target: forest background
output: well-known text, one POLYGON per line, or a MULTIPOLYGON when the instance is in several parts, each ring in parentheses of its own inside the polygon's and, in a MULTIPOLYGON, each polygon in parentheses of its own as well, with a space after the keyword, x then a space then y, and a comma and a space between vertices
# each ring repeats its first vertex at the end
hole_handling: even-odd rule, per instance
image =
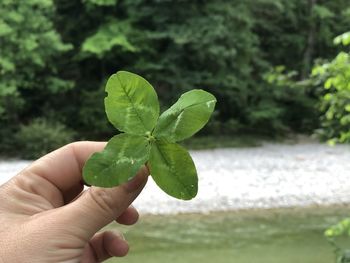
POLYGON ((322 140, 327 140, 331 143, 350 143, 350 65, 349 46, 350 5, 348 0, 245 0, 216 1, 184 0, 1 0, 0 5, 0 155, 33 158, 73 140, 106 140, 115 132, 105 117, 103 102, 105 82, 109 76, 119 70, 128 70, 145 77, 156 88, 163 110, 174 103, 181 93, 196 88, 206 89, 218 98, 217 108, 211 121, 199 135, 232 138, 243 136, 278 138, 293 134, 315 135, 322 140))

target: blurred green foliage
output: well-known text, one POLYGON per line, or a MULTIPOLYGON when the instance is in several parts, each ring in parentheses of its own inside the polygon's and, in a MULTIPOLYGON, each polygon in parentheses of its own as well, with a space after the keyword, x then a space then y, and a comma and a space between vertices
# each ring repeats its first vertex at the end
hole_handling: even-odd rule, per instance
MULTIPOLYGON (((321 125, 317 132, 322 138, 328 140, 330 144, 341 143, 350 143, 350 55, 349 51, 341 51, 334 59, 329 62, 317 64, 313 69, 312 74, 315 78, 320 79, 324 89, 321 99, 320 106, 321 114, 321 125)), ((350 33, 345 33, 335 38, 334 43, 346 46, 350 44, 350 33)))
POLYGON ((324 234, 328 241, 333 247, 336 255, 336 263, 349 263, 350 261, 350 249, 347 248, 341 245, 340 239, 343 237, 348 238, 350 237, 350 218, 345 218, 343 220, 327 229, 324 234))
POLYGON ((76 132, 76 139, 104 139, 112 135, 113 131, 106 120, 103 108, 104 86, 107 77, 118 70, 123 69, 135 72, 150 80, 157 90, 163 109, 172 104, 180 94, 194 88, 206 89, 218 98, 217 112, 201 135, 261 134, 275 136, 291 132, 311 132, 320 125, 317 104, 319 86, 298 83, 307 79, 316 58, 331 59, 340 50, 333 45, 332 39, 349 29, 350 11, 347 0, 319 1, 277 0, 218 1, 160 0, 82 0, 2 0, 0 7, 0 153, 10 150, 22 124, 26 125, 38 117, 57 121, 76 132), (288 75, 283 84, 277 79, 284 74, 288 75), (276 70, 276 65, 285 65, 285 70, 276 70))
MULTIPOLYGON (((311 133, 318 124, 318 118, 319 114, 317 109, 318 101, 318 90, 311 84, 309 80, 298 80, 298 72, 294 70, 288 71, 285 66, 276 66, 269 71, 264 75, 264 79, 269 83, 272 88, 270 95, 271 96, 270 111, 275 111, 276 117, 274 118, 269 118, 269 114, 266 121, 275 122, 270 124, 281 129, 279 130, 294 128, 294 131, 305 133, 311 133)), ((292 130, 286 130, 290 132, 292 130)))
POLYGON ((15 139, 16 150, 18 150, 23 158, 31 159, 40 157, 46 153, 54 150, 72 141, 74 137, 74 132, 68 129, 65 125, 58 122, 38 118, 40 119, 33 119, 29 124, 25 125, 21 125, 15 139))
POLYGON ((0 120, 1 124, 0 135, 1 150, 7 150, 13 147, 14 134, 19 130, 21 122, 26 122, 31 120, 34 116, 53 111, 55 115, 59 113, 64 101, 63 97, 66 92, 74 87, 72 82, 65 78, 60 67, 59 57, 65 52, 71 49, 72 45, 63 43, 59 34, 54 28, 53 19, 55 14, 53 1, 44 0, 34 0, 22 1, 4 0, 0 2, 0 120))

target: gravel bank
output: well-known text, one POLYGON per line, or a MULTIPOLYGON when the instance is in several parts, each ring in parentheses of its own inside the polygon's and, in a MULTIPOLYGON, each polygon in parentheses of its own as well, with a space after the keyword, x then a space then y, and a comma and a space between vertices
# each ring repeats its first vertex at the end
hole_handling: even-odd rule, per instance
MULTIPOLYGON (((269 144, 255 148, 223 149, 199 151, 193 151, 192 155, 197 167, 199 175, 199 193, 193 201, 179 201, 166 195, 157 187, 153 181, 149 180, 145 190, 135 202, 135 206, 143 213, 169 213, 202 212, 255 208, 268 208, 330 204, 350 203, 350 147, 340 145, 332 148, 326 145, 310 143, 306 144, 289 145, 279 144, 269 144)), ((30 163, 25 161, 0 161, 0 183, 4 182, 30 163)))

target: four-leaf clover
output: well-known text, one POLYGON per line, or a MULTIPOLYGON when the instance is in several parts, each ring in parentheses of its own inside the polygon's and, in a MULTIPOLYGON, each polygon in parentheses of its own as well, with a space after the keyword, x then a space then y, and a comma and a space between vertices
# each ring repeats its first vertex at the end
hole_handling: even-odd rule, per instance
POLYGON ((174 105, 159 116, 159 104, 157 95, 150 83, 140 76, 129 72, 120 71, 110 77, 106 86, 106 91, 108 95, 105 99, 105 108, 108 119, 122 133, 112 137, 102 152, 94 153, 86 163, 83 169, 83 178, 87 184, 103 187, 113 187, 123 183, 133 178, 142 165, 147 165, 154 180, 159 187, 168 194, 179 199, 189 200, 196 196, 198 189, 198 181, 196 169, 193 161, 187 150, 175 143, 190 137, 202 128, 208 121, 215 107, 216 100, 213 95, 205 91, 197 89, 184 93, 174 105))

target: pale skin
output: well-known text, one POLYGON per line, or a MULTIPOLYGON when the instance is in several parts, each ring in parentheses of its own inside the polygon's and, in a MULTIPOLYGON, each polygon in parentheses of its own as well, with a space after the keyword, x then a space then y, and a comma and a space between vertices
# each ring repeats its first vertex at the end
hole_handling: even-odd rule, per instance
POLYGON ((101 262, 111 257, 118 257, 126 255, 129 248, 127 243, 120 234, 109 231, 99 232, 99 230, 115 220, 119 223, 129 225, 136 223, 139 213, 130 205, 141 191, 146 183, 149 173, 147 168, 143 167, 131 181, 117 187, 104 189, 105 188, 92 187, 83 192, 82 176, 81 171, 85 162, 93 152, 101 151, 106 144, 102 142, 76 142, 63 147, 39 159, 8 182, 0 187, 0 262, 82 262, 86 263, 101 262))

